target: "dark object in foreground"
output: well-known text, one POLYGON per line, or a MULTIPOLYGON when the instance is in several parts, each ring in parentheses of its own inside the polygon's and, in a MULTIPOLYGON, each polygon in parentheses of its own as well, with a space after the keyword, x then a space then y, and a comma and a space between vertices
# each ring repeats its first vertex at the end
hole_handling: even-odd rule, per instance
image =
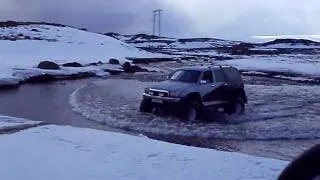
POLYGON ((193 121, 200 117, 206 108, 217 110, 215 111, 222 110, 226 113, 231 114, 235 113, 239 114, 243 114, 245 110, 245 105, 247 102, 247 97, 244 90, 244 85, 240 73, 236 68, 229 66, 219 66, 207 67, 201 66, 199 67, 192 67, 182 68, 175 71, 168 77, 168 80, 159 83, 145 89, 140 107, 140 111, 150 113, 155 109, 160 108, 171 111, 178 115, 181 119, 186 120, 193 121))
POLYGON ((318 144, 306 151, 296 159, 289 164, 283 171, 278 178, 278 180, 296 180, 294 179, 301 180, 316 180, 320 179, 320 144, 318 144))

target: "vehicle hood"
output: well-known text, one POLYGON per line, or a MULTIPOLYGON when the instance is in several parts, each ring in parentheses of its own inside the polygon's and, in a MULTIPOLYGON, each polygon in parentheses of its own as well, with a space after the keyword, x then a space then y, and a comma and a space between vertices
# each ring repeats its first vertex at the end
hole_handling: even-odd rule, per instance
POLYGON ((162 90, 174 91, 181 92, 187 90, 185 89, 190 89, 195 88, 193 87, 198 85, 193 83, 188 83, 176 81, 166 80, 168 81, 165 81, 155 84, 154 85, 149 87, 150 88, 162 90))

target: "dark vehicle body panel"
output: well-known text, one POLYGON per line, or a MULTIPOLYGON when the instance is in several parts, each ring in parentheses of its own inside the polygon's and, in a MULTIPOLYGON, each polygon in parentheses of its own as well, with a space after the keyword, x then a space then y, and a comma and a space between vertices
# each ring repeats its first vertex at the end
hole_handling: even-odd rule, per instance
POLYGON ((245 93, 244 86, 241 76, 240 72, 235 68, 230 66, 220 66, 206 67, 202 66, 198 67, 187 67, 175 70, 171 75, 178 71, 184 70, 193 71, 197 71, 202 72, 198 82, 194 83, 177 81, 168 79, 168 80, 155 84, 147 88, 145 94, 144 92, 143 98, 153 103, 154 106, 161 107, 175 111, 179 111, 179 107, 183 106, 185 102, 191 98, 195 98, 200 103, 202 107, 212 106, 219 107, 225 107, 226 104, 231 104, 240 98, 243 99, 244 103, 247 103, 247 98, 245 93))

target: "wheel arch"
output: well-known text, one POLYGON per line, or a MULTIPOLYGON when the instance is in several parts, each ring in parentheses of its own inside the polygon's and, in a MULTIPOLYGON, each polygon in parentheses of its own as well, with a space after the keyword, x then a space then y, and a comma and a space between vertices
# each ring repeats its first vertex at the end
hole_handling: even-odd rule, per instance
POLYGON ((238 96, 242 98, 245 104, 249 103, 248 102, 246 94, 244 89, 242 87, 240 90, 239 88, 238 95, 238 96))
POLYGON ((184 103, 186 101, 195 100, 200 103, 201 106, 203 106, 202 98, 201 97, 200 93, 196 92, 190 92, 192 93, 188 93, 183 99, 184 103))

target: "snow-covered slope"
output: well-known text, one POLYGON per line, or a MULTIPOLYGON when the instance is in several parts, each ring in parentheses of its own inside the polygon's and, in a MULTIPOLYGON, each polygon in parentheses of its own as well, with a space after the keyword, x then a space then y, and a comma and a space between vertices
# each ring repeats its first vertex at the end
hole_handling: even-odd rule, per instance
POLYGON ((223 48, 229 48, 240 43, 239 41, 232 41, 219 39, 209 38, 197 38, 181 39, 162 37, 155 36, 143 34, 133 35, 121 35, 113 33, 108 33, 104 35, 106 35, 115 38, 132 45, 140 49, 143 49, 152 52, 157 52, 165 54, 174 55, 181 57, 204 57, 213 58, 218 57, 225 55, 223 48))
POLYGON ((34 66, 42 60, 50 60, 59 63, 72 62, 74 61, 82 63, 87 63, 100 61, 105 62, 112 58, 124 59, 126 57, 151 57, 155 55, 139 49, 120 41, 101 34, 93 33, 65 26, 65 27, 46 25, 32 24, 30 25, 25 25, 14 27, 10 27, 0 28, 0 52, 1 66, 17 66, 19 67, 34 66))
POLYGON ((101 34, 89 32, 67 26, 36 23, 24 23, 12 22, 14 23, 0 22, 0 86, 16 84, 20 81, 33 76, 41 74, 68 75, 76 73, 90 71, 88 72, 103 74, 103 72, 99 72, 99 68, 95 68, 89 67, 88 69, 84 68, 62 68, 58 71, 43 71, 34 68, 42 61, 49 61, 57 63, 59 65, 66 63, 77 62, 83 65, 99 62, 105 63, 109 62, 109 59, 114 58, 118 60, 122 63, 129 60, 125 58, 146 58, 161 57, 165 56, 154 53, 151 53, 133 46, 121 41, 101 34), (26 70, 25 73, 21 71, 26 70))

